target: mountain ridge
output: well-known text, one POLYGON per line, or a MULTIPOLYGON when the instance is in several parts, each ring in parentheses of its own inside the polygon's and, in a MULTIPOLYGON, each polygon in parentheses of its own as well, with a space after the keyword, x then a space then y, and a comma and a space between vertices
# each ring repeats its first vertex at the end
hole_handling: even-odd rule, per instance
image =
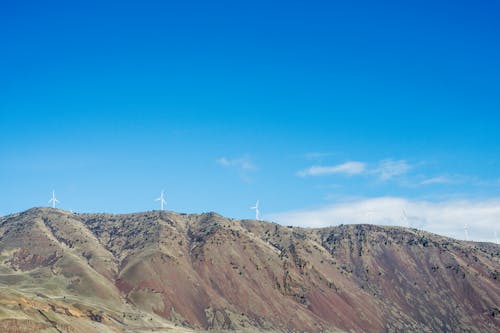
POLYGON ((34 327, 41 327, 48 332, 64 329, 69 332, 117 332, 219 330, 299 332, 400 332, 451 331, 496 332, 500 324, 500 275, 500 248, 497 244, 465 242, 413 229, 370 225, 344 225, 315 229, 291 227, 263 221, 228 219, 216 213, 188 214, 161 211, 115 214, 72 213, 56 209, 36 207, 23 212, 0 217, 0 328, 7 332, 27 332, 34 327))

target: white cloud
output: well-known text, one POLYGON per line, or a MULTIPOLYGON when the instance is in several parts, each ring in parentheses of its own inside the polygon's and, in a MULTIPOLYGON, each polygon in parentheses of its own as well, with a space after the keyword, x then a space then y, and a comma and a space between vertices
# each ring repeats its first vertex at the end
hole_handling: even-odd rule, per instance
POLYGON ((241 157, 235 158, 221 157, 216 160, 217 163, 223 167, 229 169, 236 171, 242 181, 248 183, 252 182, 252 178, 249 174, 258 170, 257 166, 254 164, 249 156, 246 155, 241 157))
POLYGON ((333 153, 314 152, 311 152, 305 154, 304 157, 309 160, 319 160, 333 155, 333 153))
POLYGON ((351 161, 342 164, 331 166, 312 166, 304 170, 297 172, 297 175, 301 177, 310 176, 319 176, 336 174, 357 175, 364 175, 369 174, 376 175, 380 181, 387 181, 394 177, 406 174, 412 167, 406 160, 400 160, 387 159, 380 161, 378 167, 370 170, 365 162, 351 161))
POLYGON ((256 167, 248 156, 243 157, 231 159, 226 157, 221 157, 216 160, 219 165, 226 167, 230 167, 237 168, 243 170, 248 170, 248 171, 257 169, 256 167))
POLYGON ((387 159, 379 162, 379 167, 371 172, 377 174, 380 181, 386 181, 391 179, 391 178, 405 174, 412 168, 405 160, 397 160, 387 159))
POLYGON ((449 184, 454 182, 453 180, 448 177, 444 176, 436 176, 438 177, 434 177, 426 179, 420 182, 421 185, 425 185, 442 184, 449 184))
POLYGON ((334 174, 343 174, 352 175, 361 174, 365 171, 366 167, 365 163, 354 161, 350 161, 345 163, 333 166, 313 166, 307 169, 298 172, 297 174, 302 177, 309 176, 314 176, 334 174))
POLYGON ((395 197, 379 197, 368 199, 361 199, 313 209, 290 211, 268 215, 266 218, 287 225, 292 225, 306 227, 322 227, 343 224, 349 224, 370 223, 382 225, 404 225, 408 222, 412 228, 422 228, 427 231, 459 239, 464 239, 464 225, 467 224, 470 240, 495 242, 494 232, 497 231, 500 238, 500 197, 482 201, 468 200, 453 200, 434 202, 422 200, 411 200, 395 197), (403 217, 403 208, 406 212, 407 220, 403 217))

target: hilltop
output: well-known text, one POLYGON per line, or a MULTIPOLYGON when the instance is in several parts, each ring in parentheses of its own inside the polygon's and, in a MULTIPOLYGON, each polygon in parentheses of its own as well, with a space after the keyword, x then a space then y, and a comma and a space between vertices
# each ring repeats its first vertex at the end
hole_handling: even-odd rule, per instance
POLYGON ((317 229, 290 227, 261 221, 228 219, 215 213, 187 214, 159 211, 120 215, 100 214, 76 214, 50 208, 35 208, 0 218, 0 331, 5 332, 189 332, 206 330, 252 332, 497 332, 500 326, 500 246, 488 243, 465 242, 413 229, 370 225, 346 225, 317 229))

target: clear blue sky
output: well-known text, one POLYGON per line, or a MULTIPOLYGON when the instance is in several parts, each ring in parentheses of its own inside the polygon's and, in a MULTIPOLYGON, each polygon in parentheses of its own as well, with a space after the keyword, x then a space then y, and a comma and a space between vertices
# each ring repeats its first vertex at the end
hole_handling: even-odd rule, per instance
POLYGON ((183 212, 215 211, 233 217, 252 217, 249 207, 259 198, 264 215, 293 210, 312 209, 358 198, 394 197, 435 202, 450 200, 488 200, 500 197, 500 4, 495 1, 358 1, 354 2, 312 1, 138 1, 32 2, 16 1, 3 4, 0 16, 0 215, 46 204, 54 188, 64 209, 83 211, 131 212, 158 208, 153 200, 165 188, 168 209, 183 212))

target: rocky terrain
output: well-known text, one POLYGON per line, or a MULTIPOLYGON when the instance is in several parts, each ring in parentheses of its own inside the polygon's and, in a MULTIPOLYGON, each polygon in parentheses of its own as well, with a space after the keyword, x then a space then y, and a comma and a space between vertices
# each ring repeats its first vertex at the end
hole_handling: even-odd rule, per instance
POLYGON ((344 225, 320 229, 305 229, 258 221, 228 219, 214 213, 190 215, 159 211, 122 215, 94 214, 76 214, 49 208, 35 208, 0 218, 0 332, 82 332, 183 332, 204 331, 279 332, 500 332, 500 246, 488 243, 463 242, 414 229, 368 225, 344 225))

